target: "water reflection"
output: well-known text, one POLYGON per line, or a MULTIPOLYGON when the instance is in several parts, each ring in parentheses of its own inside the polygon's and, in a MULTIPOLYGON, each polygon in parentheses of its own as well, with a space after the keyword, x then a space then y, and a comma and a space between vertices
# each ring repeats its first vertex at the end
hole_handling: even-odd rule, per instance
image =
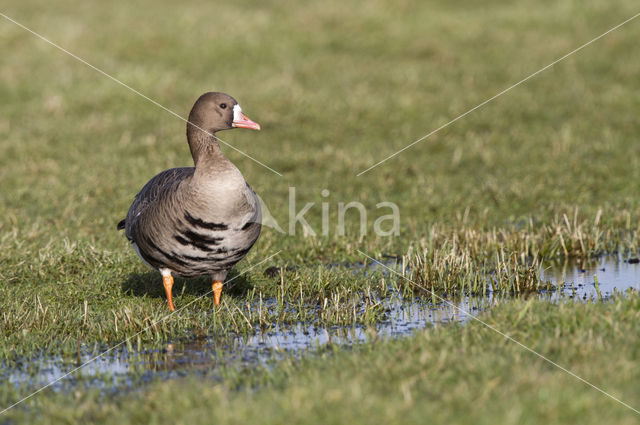
POLYGON ((595 283, 597 279, 599 289, 602 296, 606 298, 612 295, 616 292, 623 293, 630 289, 640 290, 640 265, 635 258, 622 260, 615 256, 609 256, 585 261, 566 261, 560 264, 549 265, 543 269, 542 280, 549 280, 554 283, 565 296, 577 299, 599 299, 595 283))

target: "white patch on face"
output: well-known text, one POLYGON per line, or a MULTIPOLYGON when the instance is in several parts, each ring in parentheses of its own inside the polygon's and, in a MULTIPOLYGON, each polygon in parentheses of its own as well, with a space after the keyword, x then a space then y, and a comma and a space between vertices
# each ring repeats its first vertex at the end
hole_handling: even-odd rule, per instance
POLYGON ((233 110, 234 112, 233 121, 238 121, 242 119, 242 110, 239 104, 235 104, 233 110))

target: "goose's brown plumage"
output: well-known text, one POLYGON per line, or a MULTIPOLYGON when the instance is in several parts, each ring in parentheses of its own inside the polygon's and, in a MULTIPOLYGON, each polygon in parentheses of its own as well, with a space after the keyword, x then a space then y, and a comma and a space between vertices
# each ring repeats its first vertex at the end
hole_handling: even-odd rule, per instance
POLYGON ((257 195, 245 181, 241 173, 223 154, 215 137, 215 132, 236 127, 259 129, 259 125, 245 116, 234 99, 226 94, 210 92, 201 96, 192 107, 187 126, 187 137, 195 166, 165 170, 151 179, 136 196, 125 219, 118 223, 118 229, 124 229, 127 237, 142 260, 162 273, 170 309, 174 309, 171 294, 172 274, 190 277, 210 275, 217 306, 223 282, 229 270, 246 255, 259 236, 261 228, 261 210, 257 195))

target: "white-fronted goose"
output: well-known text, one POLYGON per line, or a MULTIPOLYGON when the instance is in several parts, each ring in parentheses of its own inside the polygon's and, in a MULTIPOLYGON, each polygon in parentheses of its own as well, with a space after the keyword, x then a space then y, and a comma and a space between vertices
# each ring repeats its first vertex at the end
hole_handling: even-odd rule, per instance
POLYGON ((174 168, 161 172, 150 180, 137 195, 124 220, 118 223, 118 230, 125 229, 125 233, 139 257, 148 265, 161 273, 170 310, 174 311, 172 297, 173 273, 185 277, 211 276, 215 305, 219 305, 223 282, 230 269, 246 255, 259 236, 261 228, 261 210, 257 195, 246 182, 238 169, 222 154, 215 132, 236 127, 259 130, 260 126, 245 116, 235 99, 223 93, 210 92, 202 95, 195 103, 190 113, 187 128, 187 137, 195 167, 174 168))

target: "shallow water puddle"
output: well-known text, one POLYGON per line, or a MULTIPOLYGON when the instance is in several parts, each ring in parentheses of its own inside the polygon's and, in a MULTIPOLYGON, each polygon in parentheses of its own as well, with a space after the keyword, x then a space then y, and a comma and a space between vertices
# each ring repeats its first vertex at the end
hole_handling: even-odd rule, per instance
MULTIPOLYGON (((485 297, 458 297, 454 300, 434 304, 420 296, 406 301, 396 295, 381 301, 386 310, 385 321, 372 326, 332 327, 325 328, 307 324, 278 327, 245 335, 234 335, 177 341, 168 344, 165 349, 129 353, 126 348, 116 350, 96 359, 71 376, 65 377, 51 387, 57 390, 68 391, 86 387, 98 388, 108 393, 137 388, 141 384, 156 379, 168 379, 195 374, 216 377, 216 369, 223 365, 241 369, 270 364, 287 356, 298 356, 329 344, 348 345, 374 338, 393 338, 406 336, 431 324, 469 321, 469 314, 474 315, 496 304, 513 299, 512 296, 488 293, 485 297)), ((623 292, 630 288, 640 291, 640 263, 619 260, 615 257, 605 257, 591 262, 561 264, 546 267, 542 272, 542 280, 551 282, 559 289, 538 293, 541 299, 556 301, 563 299, 604 299, 616 292, 623 292)), ((45 385, 64 376, 69 371, 93 358, 97 352, 80 355, 74 365, 57 358, 40 359, 25 366, 9 368, 0 373, 0 377, 17 386, 25 385, 34 388, 45 385)), ((378 266, 365 266, 353 267, 361 274, 379 270, 378 266)))
MULTIPOLYGON (((299 324, 291 326, 276 326, 265 331, 258 331, 253 334, 222 337, 212 337, 171 342, 162 350, 148 350, 141 354, 136 352, 130 354, 126 348, 115 350, 92 361, 72 375, 66 376, 51 387, 56 390, 70 391, 78 388, 95 387, 109 392, 125 387, 131 388, 156 378, 169 379, 192 374, 211 374, 218 366, 229 365, 238 368, 266 365, 288 356, 298 356, 329 344, 342 345, 362 342, 372 338, 393 338, 405 336, 430 324, 443 324, 453 322, 463 322, 469 318, 458 309, 475 314, 499 300, 488 297, 480 299, 467 297, 451 303, 459 309, 447 304, 433 305, 418 298, 411 302, 403 302, 399 297, 392 297, 384 303, 387 308, 386 320, 374 326, 341 327, 337 326, 324 328, 306 324, 299 324)), ((99 352, 81 354, 74 362, 64 362, 59 358, 40 359, 29 363, 26 367, 6 369, 0 376, 17 386, 23 385, 39 387, 61 378, 68 372, 93 359, 99 352)))
POLYGON ((571 261, 547 267, 542 271, 542 280, 548 280, 557 285, 560 293, 566 297, 586 300, 610 297, 614 292, 623 293, 630 289, 640 291, 640 263, 637 259, 623 260, 613 256, 609 256, 587 261, 571 261))

